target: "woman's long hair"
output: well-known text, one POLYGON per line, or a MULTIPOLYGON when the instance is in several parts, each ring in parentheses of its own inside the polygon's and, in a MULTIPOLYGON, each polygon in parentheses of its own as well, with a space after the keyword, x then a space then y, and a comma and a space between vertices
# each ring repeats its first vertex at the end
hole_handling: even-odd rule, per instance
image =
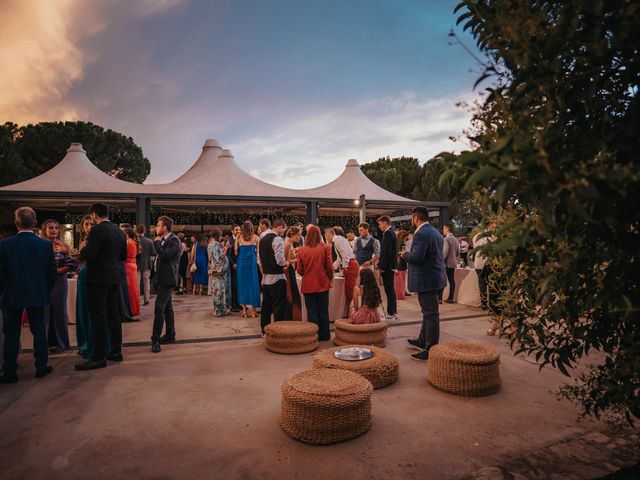
POLYGON ((251 222, 249 221, 245 221, 242 226, 241 229, 241 235, 243 240, 247 242, 251 241, 253 239, 254 235, 254 228, 251 222))
POLYGON ((130 239, 136 243, 136 246, 139 246, 139 241, 138 236, 133 229, 131 229, 127 231, 126 236, 130 239))
POLYGON ((360 271, 359 278, 362 291, 362 304, 373 309, 377 308, 381 305, 382 301, 380 290, 377 284, 374 273, 371 269, 365 268, 360 271))
POLYGON ((85 241, 88 235, 84 232, 84 225, 87 220, 91 221, 93 224, 93 220, 91 216, 91 215, 84 215, 80 223, 80 242, 85 241))
POLYGON ((307 234, 305 240, 304 246, 312 248, 322 243, 321 235, 319 227, 315 226, 316 225, 312 225, 307 228, 307 234))

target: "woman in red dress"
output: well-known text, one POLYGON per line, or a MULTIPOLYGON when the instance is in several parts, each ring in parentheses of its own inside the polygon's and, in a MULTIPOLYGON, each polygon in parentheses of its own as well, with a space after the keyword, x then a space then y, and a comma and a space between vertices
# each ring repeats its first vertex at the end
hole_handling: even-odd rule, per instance
POLYGON ((140 250, 136 233, 132 230, 127 231, 127 258, 125 263, 127 283, 130 303, 133 317, 140 315, 140 297, 137 273, 137 265, 136 258, 140 250))

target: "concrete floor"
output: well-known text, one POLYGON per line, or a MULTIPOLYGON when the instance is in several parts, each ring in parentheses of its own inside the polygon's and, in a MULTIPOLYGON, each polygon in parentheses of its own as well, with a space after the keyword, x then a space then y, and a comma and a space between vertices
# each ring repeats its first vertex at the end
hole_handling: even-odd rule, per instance
MULTIPOLYGON (((411 361, 405 339, 417 335, 418 325, 391 326, 387 348, 400 359, 400 379, 395 385, 373 392, 373 423, 371 431, 354 441, 323 447, 309 446, 290 439, 278 426, 281 382, 290 375, 311 367, 311 354, 286 356, 268 353, 259 339, 165 346, 160 354, 151 354, 148 347, 125 348, 125 362, 92 372, 77 373, 73 368, 79 357, 73 352, 52 356, 53 375, 35 381, 31 354, 20 355, 20 383, 0 386, 0 479, 62 478, 67 479, 110 479, 131 478, 154 479, 194 478, 247 479, 340 479, 456 478, 574 436, 601 430, 602 425, 592 420, 577 422, 574 406, 556 400, 552 392, 566 378, 549 368, 540 373, 537 366, 513 356, 503 340, 485 335, 486 317, 443 321, 441 342, 463 339, 484 341, 501 351, 502 390, 491 398, 461 398, 441 392, 426 383, 426 364, 411 361)), ((218 320, 209 319, 208 299, 177 298, 178 337, 224 337, 229 333, 258 334, 259 320, 236 317, 218 320)), ((141 323, 125 325, 125 341, 148 340, 152 310, 146 306, 141 323)), ((483 315, 481 310, 457 305, 443 305, 442 318, 483 315)), ((417 320, 418 305, 415 297, 400 303, 400 322, 417 320)), ((333 346, 327 341, 320 348, 333 346)))

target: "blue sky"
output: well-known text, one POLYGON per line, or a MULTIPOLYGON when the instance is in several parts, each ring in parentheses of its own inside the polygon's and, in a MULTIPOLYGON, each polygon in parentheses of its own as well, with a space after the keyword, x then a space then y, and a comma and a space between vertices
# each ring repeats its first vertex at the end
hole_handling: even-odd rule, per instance
POLYGON ((448 31, 456 24, 453 9, 457 1, 255 1, 143 0, 132 2, 113 0, 60 0, 45 6, 36 0, 7 0, 8 15, 0 23, 14 38, 0 38, 0 59, 12 64, 8 51, 21 63, 7 73, 10 90, 0 95, 0 107, 7 119, 21 123, 63 119, 92 121, 132 136, 153 163, 149 182, 171 181, 185 171, 197 157, 206 138, 217 138, 225 148, 230 148, 241 167, 264 180, 290 187, 314 187, 337 177, 349 157, 365 163, 382 156, 414 155, 424 161, 442 150, 458 150, 464 147, 447 139, 468 127, 469 112, 455 106, 456 102, 478 98, 471 88, 479 73, 476 63, 459 45, 449 45, 448 31))

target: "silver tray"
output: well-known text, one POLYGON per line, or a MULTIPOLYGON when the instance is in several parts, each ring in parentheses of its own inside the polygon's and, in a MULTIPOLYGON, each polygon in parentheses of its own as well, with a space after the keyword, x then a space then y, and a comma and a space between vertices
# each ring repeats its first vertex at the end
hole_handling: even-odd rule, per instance
POLYGON ((348 347, 335 351, 334 354, 335 358, 342 360, 349 361, 359 361, 368 359, 374 356, 374 352, 366 348, 352 347, 348 347))

